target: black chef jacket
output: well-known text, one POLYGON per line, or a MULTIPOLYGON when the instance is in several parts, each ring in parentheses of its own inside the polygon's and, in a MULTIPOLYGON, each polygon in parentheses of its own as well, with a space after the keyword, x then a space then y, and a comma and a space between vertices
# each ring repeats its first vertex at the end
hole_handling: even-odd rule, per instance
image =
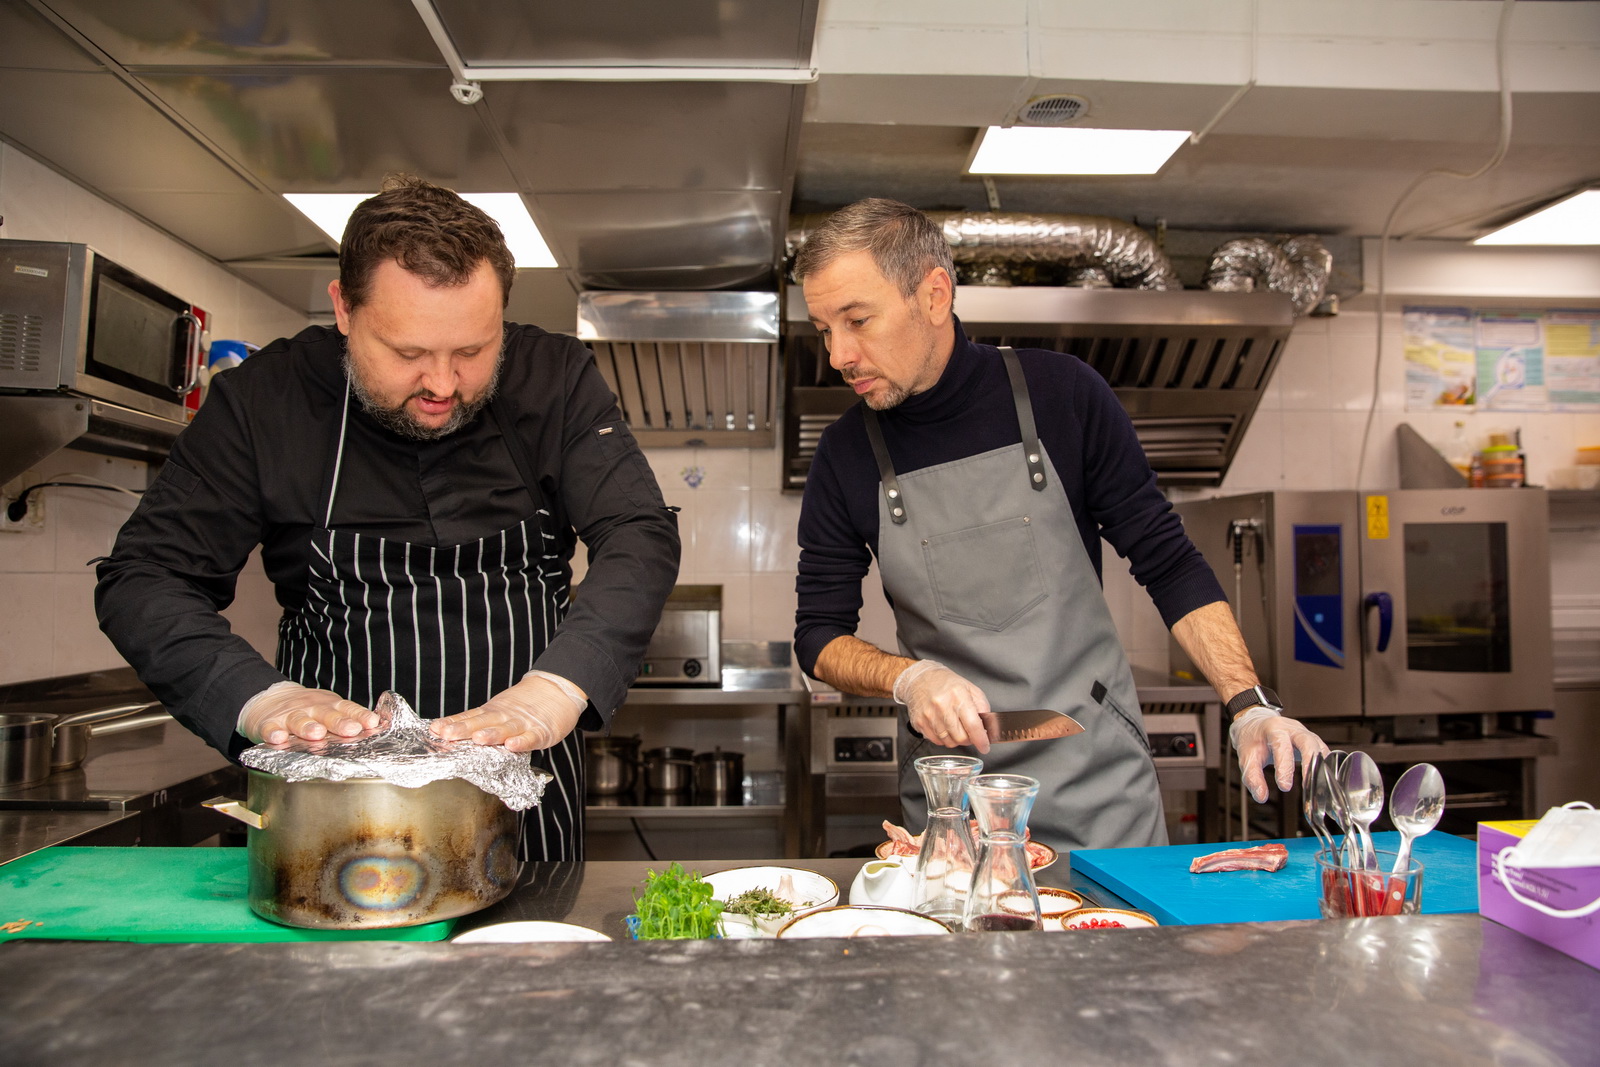
MULTIPOLYGON (((101 627, 144 682, 180 721, 222 751, 234 756, 246 743, 234 733, 239 711, 248 699, 285 677, 231 630, 218 612, 232 602, 238 573, 258 543, 280 605, 293 611, 304 602, 311 533, 323 523, 326 485, 346 393, 342 336, 330 327, 314 327, 275 342, 214 381, 207 399, 98 568, 97 606, 101 627)), ((555 519, 565 580, 577 536, 587 545, 590 562, 582 592, 535 666, 571 680, 591 697, 580 727, 602 729, 626 694, 677 574, 680 548, 676 522, 591 355, 579 341, 531 326, 507 324, 499 394, 531 456, 546 506, 555 519)), ((352 398, 332 526, 441 548, 485 538, 530 517, 536 509, 495 419, 486 410, 460 431, 437 441, 414 441, 380 427, 352 398)))

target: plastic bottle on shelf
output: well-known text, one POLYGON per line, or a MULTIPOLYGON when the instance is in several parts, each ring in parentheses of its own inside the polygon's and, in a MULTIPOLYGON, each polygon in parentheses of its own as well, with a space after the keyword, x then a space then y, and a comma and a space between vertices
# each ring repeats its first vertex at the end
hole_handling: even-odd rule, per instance
POLYGON ((1443 456, 1462 476, 1470 484, 1473 465, 1473 448, 1467 436, 1464 420, 1455 420, 1452 433, 1442 450, 1443 456))

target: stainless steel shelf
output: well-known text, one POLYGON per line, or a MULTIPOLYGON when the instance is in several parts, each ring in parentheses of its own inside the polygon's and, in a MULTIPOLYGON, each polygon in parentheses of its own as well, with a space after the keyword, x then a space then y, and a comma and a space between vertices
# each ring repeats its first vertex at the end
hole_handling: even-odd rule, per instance
POLYGON ((591 821, 614 817, 619 818, 660 820, 667 819, 676 821, 708 819, 721 820, 759 818, 783 818, 786 809, 784 805, 703 805, 689 804, 665 806, 661 805, 596 805, 591 803, 585 806, 586 817, 591 821))

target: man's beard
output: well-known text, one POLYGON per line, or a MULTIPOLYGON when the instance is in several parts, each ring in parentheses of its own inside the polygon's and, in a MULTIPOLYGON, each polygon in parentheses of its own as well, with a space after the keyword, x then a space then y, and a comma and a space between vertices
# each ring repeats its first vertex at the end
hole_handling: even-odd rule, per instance
POLYGON ((480 395, 469 403, 455 393, 456 402, 447 421, 437 428, 423 425, 407 410, 406 405, 412 398, 431 395, 424 392, 413 393, 396 405, 390 406, 368 389, 351 359, 347 339, 342 348, 343 368, 352 391, 368 414, 383 427, 401 436, 420 441, 433 441, 449 436, 472 422, 495 396, 503 363, 504 350, 496 354, 493 374, 480 395))
POLYGON ((869 394, 862 397, 863 401, 875 411, 883 411, 896 407, 910 397, 912 393, 909 387, 895 383, 891 383, 880 374, 874 374, 846 373, 842 375, 847 385, 862 377, 876 377, 885 383, 888 387, 881 397, 875 399, 869 394))

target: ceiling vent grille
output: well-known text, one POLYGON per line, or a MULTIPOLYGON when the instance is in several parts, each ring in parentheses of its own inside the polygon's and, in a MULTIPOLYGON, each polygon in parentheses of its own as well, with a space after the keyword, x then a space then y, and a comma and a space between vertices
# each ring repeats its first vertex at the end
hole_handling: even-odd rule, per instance
POLYGON ((777 441, 778 349, 778 300, 776 292, 593 292, 580 293, 577 332, 593 351, 600 372, 618 398, 626 422, 642 445, 664 447, 702 446, 769 447, 777 441))
POLYGON ((1052 94, 1031 99, 1018 113, 1018 123, 1031 126, 1058 126, 1070 124, 1086 116, 1089 109, 1089 101, 1083 97, 1067 94, 1052 94))

